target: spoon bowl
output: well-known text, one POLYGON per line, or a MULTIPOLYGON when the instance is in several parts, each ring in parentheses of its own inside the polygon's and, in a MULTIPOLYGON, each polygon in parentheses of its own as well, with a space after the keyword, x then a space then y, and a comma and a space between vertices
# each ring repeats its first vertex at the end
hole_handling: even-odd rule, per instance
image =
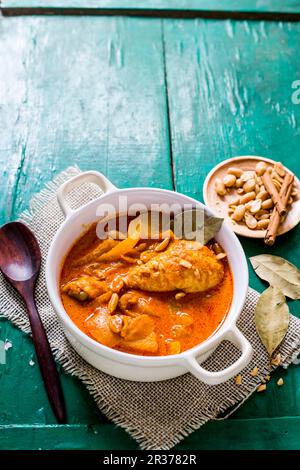
POLYGON ((31 231, 23 224, 19 222, 12 222, 3 226, 0 231, 0 268, 5 277, 10 279, 11 282, 18 282, 32 280, 38 276, 41 264, 41 252, 37 240, 31 231))
POLYGON ((36 352, 38 361, 50 403, 59 423, 65 423, 65 408, 63 395, 60 381, 47 337, 35 303, 34 292, 41 265, 41 252, 37 241, 34 235, 27 226, 19 222, 12 222, 6 224, 0 228, 0 269, 8 282, 13 286, 23 299, 26 305, 36 352))

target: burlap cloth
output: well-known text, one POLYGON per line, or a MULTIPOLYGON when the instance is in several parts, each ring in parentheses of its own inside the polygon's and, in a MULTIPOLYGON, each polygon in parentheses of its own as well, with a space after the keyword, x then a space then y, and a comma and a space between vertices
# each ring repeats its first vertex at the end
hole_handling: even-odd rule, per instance
MULTIPOLYGON (((250 341, 254 349, 254 356, 250 365, 242 371, 242 385, 236 385, 234 379, 217 386, 208 386, 196 379, 189 373, 175 379, 153 383, 132 382, 118 379, 101 372, 89 365, 75 352, 66 339, 60 324, 48 298, 45 280, 45 262, 49 246, 56 231, 63 221, 63 216, 57 203, 55 193, 58 187, 67 179, 79 173, 79 169, 72 167, 63 172, 40 193, 32 199, 29 211, 22 214, 20 220, 24 222, 33 230, 40 244, 43 259, 42 268, 36 292, 37 305, 44 324, 56 359, 62 366, 65 371, 79 377, 86 386, 102 412, 115 423, 125 429, 140 445, 141 449, 169 449, 185 437, 211 419, 215 419, 223 413, 229 413, 249 397, 255 390, 260 381, 259 377, 269 373, 268 357, 256 333, 253 317, 255 307, 259 294, 250 288, 244 309, 237 325, 250 341), (253 378, 250 373, 254 366, 259 367, 260 375, 253 378)), ((26 313, 22 304, 11 287, 1 277, 0 282, 0 312, 26 332, 30 332, 29 324, 26 313)), ((300 320, 291 315, 290 328, 280 349, 283 360, 283 366, 287 367, 298 355, 300 348, 300 320)), ((234 346, 226 342, 221 345, 213 355, 204 365, 210 370, 217 370, 223 368, 237 358, 238 354, 234 346)), ((72 196, 70 200, 75 208, 100 194, 94 185, 82 185, 72 196)))

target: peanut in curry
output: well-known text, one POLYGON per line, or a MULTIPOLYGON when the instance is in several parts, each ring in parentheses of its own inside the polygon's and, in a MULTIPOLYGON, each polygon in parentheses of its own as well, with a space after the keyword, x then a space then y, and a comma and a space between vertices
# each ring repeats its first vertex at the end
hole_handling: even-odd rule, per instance
POLYGON ((215 332, 223 321, 230 307, 233 293, 233 280, 226 256, 218 256, 224 251, 217 243, 212 242, 206 247, 195 241, 173 239, 172 233, 163 234, 156 240, 142 239, 138 237, 124 237, 120 240, 110 238, 98 240, 95 223, 87 231, 74 245, 67 255, 62 267, 60 283, 62 301, 65 309, 72 320, 85 334, 106 346, 132 354, 161 356, 180 353, 201 343, 215 332))

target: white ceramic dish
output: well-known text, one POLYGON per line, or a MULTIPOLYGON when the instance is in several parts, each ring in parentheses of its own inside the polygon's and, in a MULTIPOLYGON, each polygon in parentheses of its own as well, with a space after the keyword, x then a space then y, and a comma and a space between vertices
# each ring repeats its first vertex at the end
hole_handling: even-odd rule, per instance
MULTIPOLYGON (((86 335, 74 324, 64 309, 60 296, 59 287, 59 281, 62 263, 65 256, 73 244, 83 232, 83 228, 97 220, 96 211, 100 203, 112 204, 116 208, 120 196, 127 196, 129 205, 136 202, 143 203, 148 207, 153 203, 184 204, 193 204, 199 207, 205 207, 201 203, 184 195, 167 190, 146 188, 118 189, 100 173, 90 171, 76 176, 61 186, 57 194, 58 200, 66 219, 56 234, 51 244, 47 259, 46 272, 46 279, 49 295, 54 308, 63 326, 66 336, 75 349, 85 360, 98 369, 117 377, 129 380, 140 381, 158 381, 177 377, 189 371, 196 377, 205 383, 212 384, 222 383, 235 375, 249 363, 252 355, 252 346, 235 325, 244 304, 248 286, 248 270, 245 255, 239 241, 231 229, 224 224, 218 234, 216 238, 226 251, 233 275, 234 281, 234 291, 232 304, 229 312, 224 322, 212 336, 197 346, 191 349, 175 355, 155 357, 134 355, 118 351, 102 345, 86 335), (216 372, 212 372, 205 369, 200 365, 216 348, 223 340, 229 340, 241 350, 241 354, 237 361, 228 367, 216 372), (70 208, 66 199, 67 193, 83 182, 92 182, 98 185, 103 191, 103 195, 75 211, 70 208)), ((207 212, 211 214, 210 210, 206 208, 207 212)))

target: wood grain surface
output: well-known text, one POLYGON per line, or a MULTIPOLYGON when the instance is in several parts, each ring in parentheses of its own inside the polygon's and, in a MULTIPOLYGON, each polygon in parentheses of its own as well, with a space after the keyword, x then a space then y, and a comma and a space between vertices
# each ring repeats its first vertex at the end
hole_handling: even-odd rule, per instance
POLYGON ((300 13, 300 0, 289 0, 289 2, 283 2, 280 0, 263 0, 259 1, 253 0, 243 0, 243 2, 236 0, 225 0, 221 2, 218 0, 126 0, 2 0, 1 3, 2 8, 39 8, 43 9, 54 8, 69 9, 74 8, 83 9, 107 10, 111 9, 120 10, 134 10, 143 11, 156 10, 160 12, 164 10, 183 11, 198 11, 251 12, 259 13, 264 12, 300 13))
MULTIPOLYGON (((0 17, 0 188, 2 196, 0 203, 1 223, 15 219, 21 211, 27 208, 31 197, 50 179, 69 165, 78 164, 83 170, 92 169, 102 171, 119 187, 148 185, 178 190, 201 200, 204 177, 214 164, 232 155, 255 154, 280 160, 299 175, 299 137, 300 107, 291 102, 292 82, 300 78, 299 57, 300 23, 197 20, 169 20, 117 17, 26 16, 22 17, 0 17)), ((29 366, 29 360, 35 360, 31 340, 5 320, 0 319, 0 340, 10 340, 13 346, 7 352, 7 365, 0 365, 0 448, 136 448, 136 444, 121 430, 117 428, 103 417, 79 381, 62 373, 69 420, 69 426, 56 426, 42 386, 37 365, 29 366)), ((300 390, 300 369, 293 365, 287 372, 277 372, 285 377, 285 386, 279 389, 273 381, 264 395, 254 394, 233 417, 223 422, 213 422, 184 440, 177 448, 299 448, 300 390)), ((268 252, 284 256, 293 262, 300 258, 299 227, 283 237, 273 249, 266 249, 260 241, 241 240, 248 256, 268 252)), ((261 291, 265 286, 250 270, 250 285, 261 291)), ((293 302, 290 310, 299 316, 299 305, 293 302)))

